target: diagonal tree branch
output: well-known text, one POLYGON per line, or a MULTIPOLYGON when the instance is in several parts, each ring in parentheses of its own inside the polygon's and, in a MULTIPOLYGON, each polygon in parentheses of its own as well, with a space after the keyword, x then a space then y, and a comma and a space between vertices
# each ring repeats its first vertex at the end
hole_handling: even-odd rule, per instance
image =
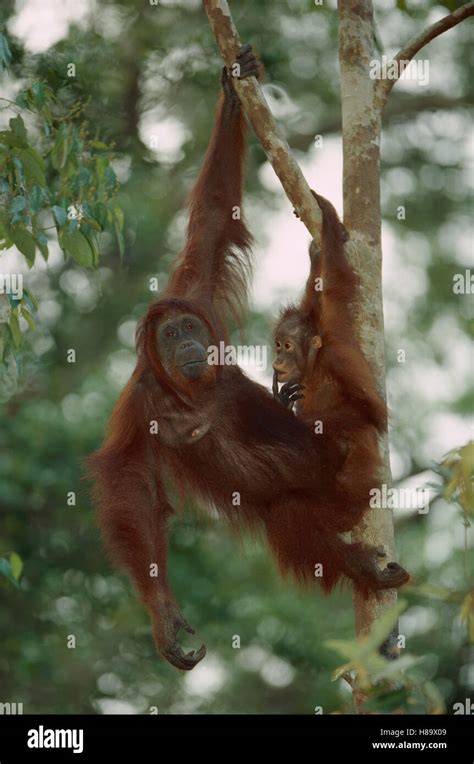
MULTIPOLYGON (((438 36, 452 28, 464 20, 469 17, 474 16, 474 0, 463 5, 452 13, 444 17, 417 35, 411 38, 404 47, 397 54, 393 60, 398 62, 401 61, 410 61, 425 45, 438 36)), ((398 81, 398 77, 393 79, 385 79, 381 80, 376 84, 380 95, 386 99, 396 81, 398 81)))
MULTIPOLYGON (((287 143, 281 133, 269 108, 257 79, 252 77, 241 81, 235 80, 236 89, 255 132, 292 205, 314 239, 319 242, 322 219, 319 208, 312 195, 306 180, 287 143)), ((233 65, 240 43, 239 36, 232 19, 227 0, 203 0, 203 4, 223 58, 228 66, 233 65)))

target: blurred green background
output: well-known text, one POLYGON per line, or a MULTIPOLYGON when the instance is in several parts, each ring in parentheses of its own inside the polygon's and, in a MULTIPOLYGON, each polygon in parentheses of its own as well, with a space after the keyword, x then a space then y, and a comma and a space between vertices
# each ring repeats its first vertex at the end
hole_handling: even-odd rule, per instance
MULTIPOLYGON (((3 401, 0 437, 0 558, 16 552, 24 563, 19 587, 0 576, 0 702, 23 702, 24 713, 145 712, 156 706, 160 713, 312 713, 319 706, 327 713, 352 711, 350 693, 343 680, 332 681, 331 672, 345 660, 325 640, 353 638, 353 614, 350 591, 340 591, 325 599, 318 593, 300 590, 277 576, 265 550, 256 542, 234 540, 216 519, 189 513, 175 521, 171 535, 170 572, 177 599, 198 636, 185 644, 207 643, 208 656, 191 674, 183 675, 156 657, 147 617, 137 602, 128 579, 110 568, 96 527, 81 462, 102 440, 106 419, 134 364, 133 328, 150 300, 149 278, 157 275, 161 287, 184 234, 183 205, 204 152, 212 126, 221 60, 199 1, 159 2, 158 6, 127 0, 70 3, 2 0, 1 20, 14 60, 1 82, 5 97, 12 98, 31 80, 46 81, 61 98, 84 101, 84 116, 100 137, 115 146, 114 168, 121 183, 118 202, 125 214, 125 255, 121 261, 115 240, 104 235, 99 271, 86 271, 64 258, 53 242, 48 265, 38 263, 25 279, 39 302, 37 326, 17 356, 22 369, 17 392, 3 401), (67 349, 76 349, 77 363, 66 364, 67 349), (76 64, 76 78, 65 75, 69 62, 76 64), (75 491, 76 506, 68 506, 67 494, 75 491), (68 635, 76 636, 76 648, 67 648, 68 635), (235 635, 240 636, 240 650, 231 646, 235 635)), ((433 463, 449 450, 466 442, 466 419, 472 411, 472 381, 468 349, 469 295, 453 295, 453 278, 470 264, 468 147, 469 109, 473 101, 468 27, 462 25, 428 47, 432 77, 427 89, 395 88, 386 120, 383 141, 382 196, 389 278, 385 282, 388 382, 392 419, 392 455, 395 479, 423 484, 434 480, 433 463), (397 221, 397 205, 407 206, 407 220, 397 221), (407 363, 397 364, 397 348, 407 349, 407 363)), ((414 713, 433 709, 442 700, 447 712, 474 692, 474 664, 466 620, 469 578, 462 513, 456 504, 437 499, 427 514, 397 513, 397 556, 414 576, 414 584, 402 595, 409 605, 399 624, 409 653, 418 659, 397 702, 414 713), (431 705, 422 692, 431 686, 431 705)), ((272 105, 299 159, 308 158, 315 133, 337 140, 340 127, 336 4, 316 8, 305 0, 248 0, 230 5, 242 39, 253 43, 264 60, 272 105)), ((451 7, 449 3, 383 1, 377 4, 378 53, 390 54, 406 39, 451 7)), ((264 222, 282 202, 282 191, 265 183, 265 156, 251 135, 246 203, 259 227, 259 247, 265 251, 270 235, 264 222)), ((271 323, 281 295, 274 294, 269 311, 253 308, 245 336, 246 342, 271 342, 271 323)), ((0 267, 27 270, 20 254, 3 252, 0 267)), ((14 112, 1 109, 2 129, 14 112)), ((292 216, 288 203, 281 215, 292 216)))

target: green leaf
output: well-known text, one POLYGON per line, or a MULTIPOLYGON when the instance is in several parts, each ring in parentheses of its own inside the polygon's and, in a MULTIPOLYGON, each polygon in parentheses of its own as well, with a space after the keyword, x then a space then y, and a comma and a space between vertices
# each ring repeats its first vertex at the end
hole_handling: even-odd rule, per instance
POLYGON ((19 115, 9 120, 10 129, 13 134, 18 142, 16 145, 26 148, 28 148, 27 133, 22 117, 19 115))
POLYGON ((93 217, 99 224, 103 230, 105 228, 107 221, 108 210, 105 204, 101 202, 97 202, 94 206, 94 212, 93 217))
POLYGON ((5 226, 0 222, 0 250, 5 249, 9 249, 13 243, 11 239, 5 226))
POLYGON ((68 254, 80 265, 84 267, 92 267, 94 261, 93 252, 89 243, 80 230, 76 230, 72 234, 67 231, 62 231, 59 238, 59 242, 62 249, 68 254))
POLYGON ((25 256, 29 265, 32 266, 35 258, 36 242, 31 232, 21 225, 10 226, 9 233, 10 237, 15 245, 25 256))
POLYGON ((5 558, 0 558, 0 571, 4 576, 10 580, 12 579, 12 574, 10 564, 5 558))
POLYGON ((89 238, 92 234, 92 229, 85 219, 82 219, 81 224, 81 230, 84 236, 89 239, 89 238))
POLYGON ((23 563, 21 557, 15 552, 11 552, 9 560, 12 574, 17 581, 18 581, 22 571, 23 567, 23 563))
POLYGON ((82 167, 79 171, 74 178, 74 186, 79 189, 90 185, 92 177, 90 170, 86 167, 82 167))
POLYGON ((11 568, 10 562, 4 558, 0 558, 0 573, 4 575, 11 583, 17 587, 19 586, 17 581, 13 575, 11 568))
POLYGON ((12 147, 17 146, 21 146, 21 144, 18 140, 14 133, 10 130, 0 131, 0 143, 12 147))
POLYGON ((399 689, 382 692, 373 692, 364 705, 364 713, 392 714, 398 709, 406 707, 410 702, 410 694, 404 686, 399 689))
POLYGON ((54 168, 59 171, 65 167, 71 147, 71 143, 67 131, 67 127, 62 126, 58 133, 51 155, 51 158, 54 168))
POLYGON ((67 213, 65 209, 59 206, 54 205, 52 208, 53 213, 58 225, 61 226, 65 225, 67 221, 67 213))
POLYGON ((39 212, 43 205, 43 192, 39 185, 34 185, 32 189, 29 197, 30 205, 31 212, 35 214, 39 212))
POLYGON ((81 206, 82 211, 83 213, 86 217, 95 219, 94 212, 92 207, 89 202, 85 201, 84 201, 81 206))
POLYGON ((21 298, 19 298, 15 296, 9 292, 7 295, 7 298, 11 308, 14 310, 19 306, 21 302, 21 298))
POLYGON ((46 235, 43 231, 39 231, 36 236, 37 243, 40 250, 46 262, 49 256, 48 243, 48 239, 46 235))
POLYGON ((18 316, 17 316, 16 312, 12 312, 10 316, 9 326, 10 328, 13 341, 15 347, 19 348, 21 344, 21 332, 19 324, 18 316))
POLYGON ((115 207, 113 211, 114 217, 120 231, 123 231, 124 223, 124 214, 121 208, 119 207, 115 207))
POLYGON ((46 186, 46 179, 44 173, 44 166, 43 159, 36 150, 29 146, 27 149, 18 148, 14 148, 12 153, 20 159, 23 165, 26 179, 30 186, 36 183, 41 186, 46 186))
POLYGON ((36 327, 36 325, 33 317, 29 311, 22 305, 21 308, 21 314, 23 318, 27 321, 29 328, 33 331, 35 331, 36 327))
POLYGON ((324 645, 338 652, 345 658, 353 661, 361 657, 361 647, 359 642, 357 642, 346 640, 339 640, 332 639, 328 640, 325 640, 324 645))
POLYGON ((31 310, 37 310, 39 306, 37 300, 33 294, 25 287, 23 291, 24 293, 24 300, 27 304, 31 310))
POLYGON ((400 673, 401 674, 414 666, 418 665, 423 661, 423 657, 406 654, 395 660, 391 661, 387 661, 385 665, 378 671, 374 672, 372 679, 375 684, 385 679, 390 679, 400 673))
POLYGON ((45 101, 46 102, 56 103, 57 99, 55 94, 51 87, 46 84, 42 84, 44 93, 45 101))
POLYGON ((112 167, 108 166, 105 170, 104 175, 105 184, 108 189, 111 190, 115 189, 118 183, 118 181, 114 171, 112 167))
POLYGON ((27 94, 26 91, 20 91, 16 97, 15 99, 15 103, 21 108, 28 108, 27 94))
POLYGON ((34 98, 34 102, 38 109, 41 109, 45 102, 45 96, 44 85, 40 82, 36 82, 31 86, 31 90, 34 98))
POLYGON ((22 217, 22 213, 27 207, 27 203, 25 197, 19 195, 15 196, 10 205, 9 210, 11 218, 11 222, 14 224, 19 222, 22 217))
POLYGON ((22 189, 26 186, 26 178, 22 162, 18 157, 12 155, 12 160, 14 165, 15 171, 15 181, 17 186, 22 189))
POLYGON ((7 38, 0 32, 0 69, 8 69, 9 66, 12 60, 12 55, 8 43, 7 38))
POLYGON ((87 237, 90 246, 93 254, 93 267, 98 269, 99 263, 99 258, 100 254, 98 245, 96 240, 94 236, 91 231, 91 235, 87 237))
POLYGON ((95 219, 88 217, 82 219, 82 225, 86 224, 89 228, 94 230, 100 233, 102 229, 100 225, 95 219))
POLYGON ((106 156, 97 155, 96 164, 96 173, 99 179, 103 179, 106 171, 108 167, 108 160, 106 156))
POLYGON ((19 225, 14 225, 10 227, 10 237, 14 244, 26 258, 29 266, 31 267, 35 260, 36 243, 35 238, 31 232, 23 226, 19 225))

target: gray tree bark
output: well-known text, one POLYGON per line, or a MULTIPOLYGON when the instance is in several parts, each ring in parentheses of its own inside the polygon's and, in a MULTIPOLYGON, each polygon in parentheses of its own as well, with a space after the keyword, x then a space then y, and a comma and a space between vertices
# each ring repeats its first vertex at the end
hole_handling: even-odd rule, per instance
MULTIPOLYGON (((376 92, 375 81, 369 77, 369 65, 374 53, 374 30, 371 0, 339 0, 339 55, 341 70, 341 93, 343 136, 343 178, 344 222, 351 237, 345 249, 360 277, 361 289, 358 311, 358 331, 362 349, 374 371, 380 394, 386 400, 384 344, 384 326, 381 271, 382 263, 381 234, 380 177, 381 102, 376 92)), ((352 540, 376 546, 383 545, 389 561, 395 559, 393 518, 392 511, 387 509, 369 509, 358 527, 352 531, 352 540)), ((354 605, 357 637, 365 636, 382 612, 396 603, 396 591, 388 590, 367 600, 354 591, 354 605)), ((391 484, 388 438, 387 434, 380 443, 383 455, 382 483, 391 484)), ((392 633, 384 650, 396 655, 396 634, 392 633)))

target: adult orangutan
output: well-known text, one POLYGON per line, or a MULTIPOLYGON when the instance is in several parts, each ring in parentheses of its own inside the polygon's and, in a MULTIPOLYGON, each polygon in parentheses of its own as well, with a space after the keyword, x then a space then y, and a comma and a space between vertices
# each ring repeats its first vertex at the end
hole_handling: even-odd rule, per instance
MULTIPOLYGON (((333 456, 327 452, 324 443, 259 385, 247 378, 237 366, 212 366, 207 363, 207 348, 227 339, 227 315, 240 313, 246 304, 250 235, 240 215, 245 141, 245 120, 229 74, 225 68, 222 77, 223 92, 207 155, 192 194, 186 242, 163 297, 151 305, 137 332, 138 363, 114 410, 102 448, 89 458, 104 539, 115 561, 128 570, 150 615, 157 652, 183 671, 191 669, 205 656, 205 647, 185 654, 176 638, 181 627, 193 634, 174 601, 167 579, 167 522, 173 510, 163 484, 170 480, 181 494, 189 494, 214 506, 229 523, 265 532, 271 549, 282 571, 293 571, 299 579, 314 580, 315 564, 323 564, 322 585, 327 591, 344 575, 365 593, 398 585, 405 579, 399 565, 380 571, 376 564, 377 550, 343 542, 338 533, 351 527, 363 511, 339 493, 333 456)), ((241 77, 258 75, 258 66, 250 46, 242 46, 237 56, 241 77)))

